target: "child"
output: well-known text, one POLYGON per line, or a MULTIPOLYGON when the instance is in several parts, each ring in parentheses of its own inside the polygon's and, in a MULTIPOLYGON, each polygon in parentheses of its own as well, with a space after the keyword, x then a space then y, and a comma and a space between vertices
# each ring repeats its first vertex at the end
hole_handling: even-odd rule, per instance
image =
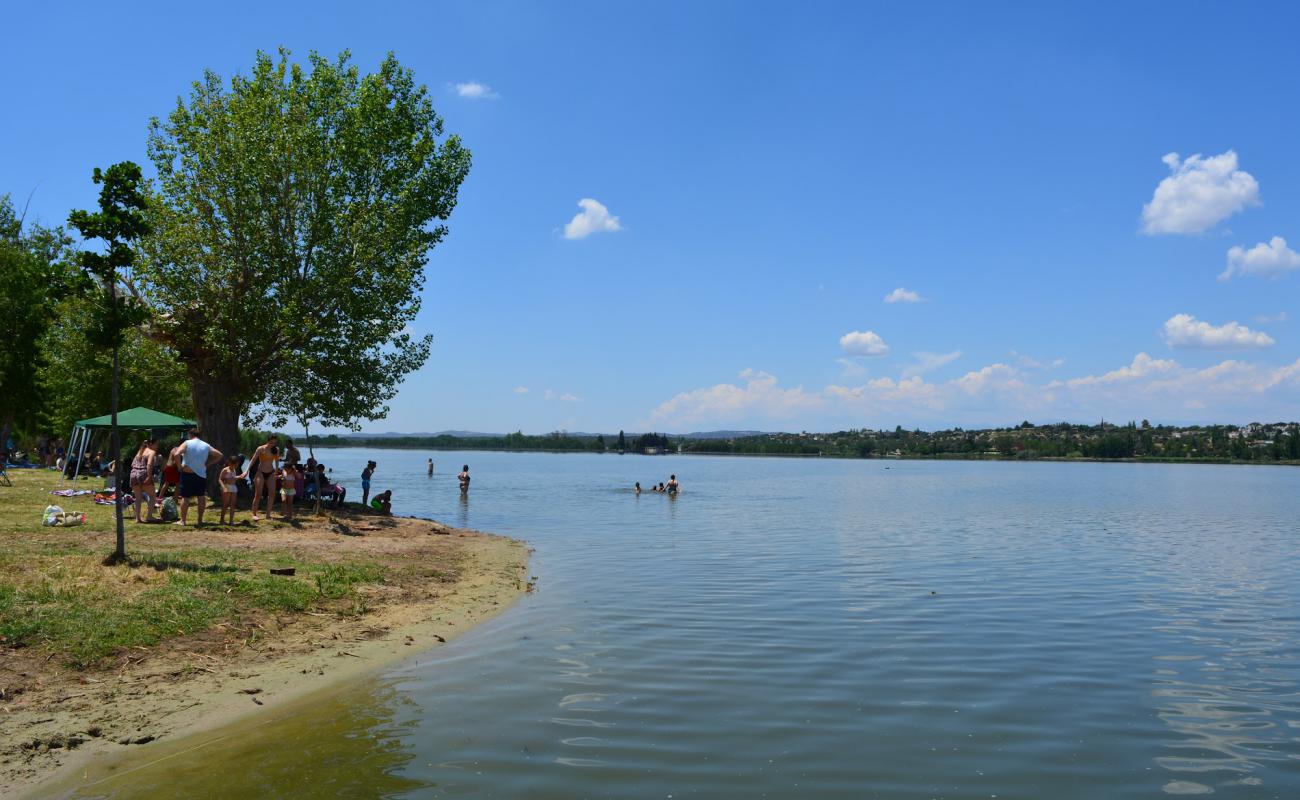
POLYGON ((227 524, 227 513, 229 517, 229 524, 234 525, 237 495, 237 480, 240 457, 232 455, 227 458, 225 466, 219 475, 222 497, 222 505, 220 519, 220 524, 227 524))
POLYGON ((391 500, 392 494, 391 490, 388 490, 378 495, 370 501, 370 507, 374 510, 386 515, 391 514, 391 500))
POLYGON ((362 488, 363 492, 363 506, 369 504, 369 495, 372 475, 377 465, 375 461, 368 461, 366 466, 361 475, 362 488))
POLYGON ((283 502, 282 512, 284 520, 294 520, 294 499, 296 492, 296 479, 293 467, 287 464, 282 467, 281 478, 281 494, 283 502))
POLYGON ((635 488, 634 490, 636 495, 642 494, 642 489, 641 485, 638 480, 635 484, 635 488))

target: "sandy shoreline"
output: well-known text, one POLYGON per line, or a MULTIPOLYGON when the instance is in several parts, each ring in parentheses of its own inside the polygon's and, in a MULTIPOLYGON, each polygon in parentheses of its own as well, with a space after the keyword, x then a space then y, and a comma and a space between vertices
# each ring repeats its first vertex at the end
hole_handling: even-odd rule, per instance
MULTIPOLYGON (((209 635, 196 642, 185 637, 154 649, 112 671, 82 672, 52 667, 35 674, 0 667, 0 737, 0 795, 26 797, 61 795, 113 772, 120 764, 150 761, 221 738, 222 727, 275 716, 308 697, 335 690, 376 671, 422 653, 502 611, 528 590, 527 548, 518 541, 420 520, 398 519, 381 530, 345 542, 393 558, 419 559, 436 549, 439 560, 455 559, 455 575, 430 578, 426 584, 373 587, 374 609, 360 616, 309 614, 263 621, 261 646, 241 646, 237 640, 209 635)), ((326 530, 293 531, 276 543, 308 548, 340 547, 338 535, 326 530)), ((267 537, 249 534, 246 539, 226 533, 228 546, 258 547, 267 537)))

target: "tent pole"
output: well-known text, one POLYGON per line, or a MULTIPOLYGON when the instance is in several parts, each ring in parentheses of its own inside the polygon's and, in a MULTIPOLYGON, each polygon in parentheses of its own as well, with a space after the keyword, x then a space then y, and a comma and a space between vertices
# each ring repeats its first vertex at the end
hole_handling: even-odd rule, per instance
POLYGON ((84 457, 87 447, 90 434, 89 430, 87 430, 82 438, 80 451, 77 462, 76 471, 73 476, 74 484, 78 474, 82 471, 84 464, 84 457))
POLYGON ((74 453, 79 443, 79 434, 84 431, 74 423, 65 451, 64 463, 61 472, 60 486, 64 484, 68 481, 68 468, 74 453))

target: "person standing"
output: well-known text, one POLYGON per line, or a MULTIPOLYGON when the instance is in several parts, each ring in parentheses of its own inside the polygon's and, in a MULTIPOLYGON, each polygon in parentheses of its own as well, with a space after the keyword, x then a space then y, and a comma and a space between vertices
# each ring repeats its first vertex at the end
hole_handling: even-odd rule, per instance
POLYGON ((282 467, 281 480, 282 512, 282 518, 288 521, 294 520, 294 502, 297 494, 296 471, 293 466, 286 463, 282 467))
POLYGON ((363 492, 363 499, 362 506, 368 505, 371 480, 374 471, 377 466, 376 462, 372 461, 368 461, 366 466, 361 475, 362 488, 363 492))
POLYGON ((227 460, 225 466, 219 475, 219 481, 221 486, 222 504, 220 519, 220 524, 225 524, 228 516, 230 525, 235 525, 235 514, 237 503, 239 460, 239 456, 230 456, 227 460))
POLYGON ((428 477, 432 477, 434 473, 434 463, 431 457, 428 461, 427 470, 428 477))
POLYGON ((467 495, 469 490, 471 478, 470 477, 468 465, 464 465, 461 472, 458 476, 461 495, 467 495))
POLYGON ((300 460, 300 452, 293 443, 291 438, 286 437, 284 444, 283 463, 289 466, 294 466, 298 464, 300 460))
POLYGON ((676 478, 675 474, 672 474, 665 488, 666 493, 670 495, 676 495, 680 489, 680 485, 676 478))
POLYGON ((250 458, 245 472, 237 477, 241 479, 248 478, 252 472, 253 495, 251 508, 253 522, 259 521, 258 506, 260 498, 265 494, 267 499, 266 508, 266 517, 271 516, 274 497, 275 469, 278 441, 278 437, 273 434, 268 436, 266 442, 254 450, 250 458))
POLYGON ((190 498, 197 498, 197 524, 201 526, 206 507, 207 469, 222 460, 222 453, 200 438, 200 431, 196 428, 189 431, 189 438, 178 448, 177 453, 181 465, 179 514, 180 518, 176 524, 187 525, 187 515, 190 498))
POLYGON ((132 462, 129 479, 134 499, 134 514, 136 523, 153 521, 154 485, 153 475, 157 456, 156 450, 157 442, 153 436, 149 436, 141 444, 132 462), (141 519, 141 505, 143 501, 147 510, 146 519, 141 519))

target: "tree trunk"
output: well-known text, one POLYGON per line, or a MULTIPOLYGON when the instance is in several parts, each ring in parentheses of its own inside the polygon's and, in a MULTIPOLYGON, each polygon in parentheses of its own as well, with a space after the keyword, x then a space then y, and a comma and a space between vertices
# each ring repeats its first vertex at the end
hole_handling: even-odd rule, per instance
MULTIPOLYGON (((238 453, 240 441, 239 429, 240 409, 230 398, 231 393, 219 378, 214 378, 192 367, 188 370, 192 388, 192 398, 202 438, 227 457, 238 453)), ((208 469, 207 480, 209 497, 219 499, 219 468, 208 469)))
POLYGON ((116 563, 126 560, 123 509, 121 500, 123 493, 121 445, 118 423, 119 383, 120 376, 119 365, 119 349, 115 345, 112 350, 112 376, 110 410, 111 417, 110 452, 114 468, 114 500, 116 535, 116 548, 112 558, 116 563))
POLYGON ((314 459, 314 453, 311 436, 309 430, 309 422, 302 420, 304 429, 304 434, 309 451, 309 457, 314 459))

